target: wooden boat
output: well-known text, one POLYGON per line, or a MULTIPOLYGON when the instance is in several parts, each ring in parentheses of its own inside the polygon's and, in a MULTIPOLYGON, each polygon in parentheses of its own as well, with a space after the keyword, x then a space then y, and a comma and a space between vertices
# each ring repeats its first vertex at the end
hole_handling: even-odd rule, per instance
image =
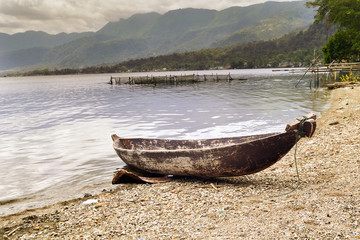
MULTIPOLYGON (((112 135, 114 149, 120 158, 130 167, 139 170, 149 173, 165 175, 192 176, 209 178, 210 177, 218 177, 237 176, 251 174, 255 173, 267 168, 275 163, 287 153, 304 134, 310 138, 314 132, 316 127, 316 114, 310 114, 288 124, 284 132, 280 132, 257 135, 226 138, 191 140, 154 139, 132 138, 121 138, 116 135, 112 135)), ((128 177, 134 177, 132 173, 128 177)), ((122 175, 127 175, 125 171, 122 175)))

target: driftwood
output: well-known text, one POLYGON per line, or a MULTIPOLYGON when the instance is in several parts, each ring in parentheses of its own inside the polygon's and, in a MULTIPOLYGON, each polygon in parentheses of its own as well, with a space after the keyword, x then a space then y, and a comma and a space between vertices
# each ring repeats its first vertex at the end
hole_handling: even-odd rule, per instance
POLYGON ((349 82, 336 82, 332 84, 329 84, 327 85, 328 89, 332 90, 333 89, 344 87, 345 87, 356 84, 357 83, 349 82))
POLYGON ((115 174, 112 180, 112 184, 127 183, 161 183, 168 182, 172 180, 172 176, 159 176, 156 174, 151 175, 150 173, 146 173, 147 176, 140 176, 143 175, 138 172, 139 171, 132 170, 128 170, 122 169, 115 173, 115 174))

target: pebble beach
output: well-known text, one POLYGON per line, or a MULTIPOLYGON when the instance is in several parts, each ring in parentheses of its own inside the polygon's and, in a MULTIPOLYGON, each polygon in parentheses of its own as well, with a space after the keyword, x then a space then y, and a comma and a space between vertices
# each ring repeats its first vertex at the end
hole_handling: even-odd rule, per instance
POLYGON ((39 209, 33 209, 0 218, 0 239, 169 239, 360 239, 360 86, 350 86, 333 90, 328 110, 317 121, 317 128, 313 138, 302 138, 297 145, 296 158, 300 178, 299 187, 296 169, 294 148, 282 159, 270 168, 252 175, 237 177, 210 179, 188 178, 176 178, 172 181, 159 184, 118 184, 115 190, 104 190, 101 194, 59 203, 39 209))

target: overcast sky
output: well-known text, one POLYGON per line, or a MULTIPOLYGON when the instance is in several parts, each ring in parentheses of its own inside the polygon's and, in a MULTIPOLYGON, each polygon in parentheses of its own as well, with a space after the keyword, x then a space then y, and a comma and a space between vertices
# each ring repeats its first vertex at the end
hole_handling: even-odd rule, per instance
MULTIPOLYGON (((73 32, 96 31, 105 25, 108 21, 117 21, 121 18, 127 18, 136 13, 145 13, 154 11, 162 14, 170 10, 182 8, 200 8, 221 10, 233 6, 245 6, 265 2, 268 0, 0 0, 0 32, 11 34, 30 30, 43 31, 53 34, 64 32, 68 33, 73 32)), ((275 0, 279 2, 290 1, 292 0, 275 0)))

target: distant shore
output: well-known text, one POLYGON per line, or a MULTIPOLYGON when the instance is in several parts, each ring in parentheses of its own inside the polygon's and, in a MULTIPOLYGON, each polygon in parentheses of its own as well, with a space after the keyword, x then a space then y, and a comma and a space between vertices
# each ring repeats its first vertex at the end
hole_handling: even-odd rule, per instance
POLYGON ((275 165, 259 173, 247 176, 206 180, 193 178, 180 178, 168 183, 150 185, 146 184, 128 184, 118 185, 115 191, 105 191, 99 195, 63 202, 39 209, 31 210, 0 218, 0 236, 6 239, 158 239, 360 239, 360 183, 359 178, 360 156, 360 87, 355 86, 333 90, 329 109, 317 120, 318 128, 313 138, 300 140, 297 150, 297 157, 301 180, 300 187, 293 193, 277 197, 271 197, 291 191, 297 184, 294 160, 294 148, 275 165))

